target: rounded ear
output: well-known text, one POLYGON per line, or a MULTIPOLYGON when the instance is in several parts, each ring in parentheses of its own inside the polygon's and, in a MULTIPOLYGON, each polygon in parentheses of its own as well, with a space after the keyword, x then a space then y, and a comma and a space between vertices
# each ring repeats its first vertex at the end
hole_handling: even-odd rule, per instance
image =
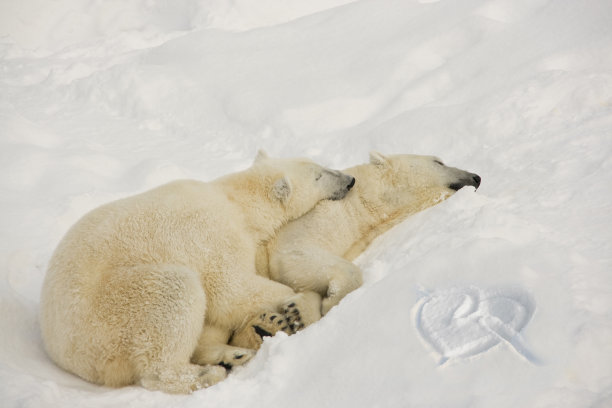
POLYGON ((276 180, 273 186, 272 191, 273 196, 283 203, 286 203, 291 195, 292 189, 290 181, 286 177, 276 180))
POLYGON ((259 149, 254 161, 256 163, 262 160, 269 158, 268 154, 263 150, 261 149, 259 149))
POLYGON ((385 167, 389 165, 389 163, 388 158, 381 154, 381 153, 375 151, 371 151, 373 152, 370 152, 370 163, 375 165, 377 166, 381 166, 385 167))

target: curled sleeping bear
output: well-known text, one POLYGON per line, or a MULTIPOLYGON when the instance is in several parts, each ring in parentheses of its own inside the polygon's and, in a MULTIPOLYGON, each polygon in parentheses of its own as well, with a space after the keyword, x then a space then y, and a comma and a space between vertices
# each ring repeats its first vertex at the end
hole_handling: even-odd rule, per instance
POLYGON ((378 236, 410 215, 439 203, 464 186, 479 187, 481 179, 478 175, 444 165, 438 158, 428 156, 406 155, 385 156, 372 151, 369 163, 346 169, 345 173, 354 176, 357 180, 356 186, 344 200, 335 202, 322 202, 304 216, 285 225, 270 242, 258 249, 257 260, 258 273, 284 284, 303 294, 310 303, 302 305, 300 326, 306 326, 318 320, 350 292, 362 285, 362 272, 352 261, 378 236))
POLYGON ((139 384, 149 389, 175 393, 185 393, 214 384, 226 377, 226 366, 243 364, 254 355, 254 350, 242 346, 252 344, 254 318, 277 316, 288 325, 279 328, 288 331, 300 318, 301 304, 307 295, 297 294, 287 285, 256 275, 255 260, 257 246, 273 237, 278 229, 287 222, 303 215, 321 201, 342 199, 355 183, 355 177, 322 167, 308 160, 298 159, 271 159, 261 152, 249 169, 209 182, 185 180, 173 182, 143 193, 101 206, 82 217, 65 235, 50 260, 41 295, 40 323, 45 347, 50 357, 61 367, 93 383, 111 386, 139 384), (291 309, 290 317, 281 312, 291 309))

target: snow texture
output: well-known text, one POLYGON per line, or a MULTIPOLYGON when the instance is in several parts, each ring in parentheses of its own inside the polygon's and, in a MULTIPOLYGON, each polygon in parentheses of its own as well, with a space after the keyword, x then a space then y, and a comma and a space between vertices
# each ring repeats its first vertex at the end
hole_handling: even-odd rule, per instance
POLYGON ((612 401, 612 3, 608 0, 358 0, 209 0, 110 0, 0 1, 0 400, 3 407, 487 407, 611 407, 612 401), (368 152, 434 154, 450 165, 479 173, 484 180, 478 191, 465 188, 445 202, 412 217, 379 238, 357 261, 365 275, 365 285, 348 296, 320 322, 293 336, 279 335, 266 341, 254 360, 216 386, 181 397, 135 388, 110 389, 89 384, 55 367, 43 350, 37 318, 40 289, 49 257, 63 234, 82 214, 101 204, 179 178, 211 179, 249 166, 259 147, 281 157, 307 156, 327 166, 342 168, 365 162, 368 152))
POLYGON ((533 300, 526 294, 519 290, 508 288, 487 291, 474 287, 439 290, 433 293, 425 293, 418 306, 415 317, 416 326, 424 340, 441 355, 440 364, 446 363, 450 358, 469 357, 479 354, 505 341, 530 362, 538 364, 538 360, 524 344, 520 332, 530 320, 534 311, 533 300))

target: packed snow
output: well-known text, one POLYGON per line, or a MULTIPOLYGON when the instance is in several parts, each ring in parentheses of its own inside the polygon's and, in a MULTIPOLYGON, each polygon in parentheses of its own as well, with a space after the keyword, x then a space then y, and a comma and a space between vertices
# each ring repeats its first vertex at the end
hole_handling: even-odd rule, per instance
POLYGON ((0 400, 3 407, 527 407, 611 407, 612 400, 612 3, 608 0, 375 0, 209 0, 160 1, 23 0, 0 2, 0 400), (366 281, 319 322, 292 336, 281 334, 267 339, 255 358, 216 386, 181 397, 134 387, 112 389, 92 385, 56 367, 44 353, 37 320, 40 289, 50 255, 65 231, 84 213, 99 205, 181 177, 208 180, 248 167, 258 148, 280 157, 305 156, 339 169, 366 162, 369 152, 430 154, 483 177, 480 189, 465 188, 446 201, 412 217, 377 239, 357 260, 366 281))

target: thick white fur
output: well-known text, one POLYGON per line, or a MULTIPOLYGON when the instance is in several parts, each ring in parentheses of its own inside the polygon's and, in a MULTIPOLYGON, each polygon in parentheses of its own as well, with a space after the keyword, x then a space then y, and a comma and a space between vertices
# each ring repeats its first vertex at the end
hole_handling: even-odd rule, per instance
POLYGON ((50 262, 42 290, 40 319, 44 343, 49 355, 61 367, 91 382, 112 386, 138 383, 147 388, 174 393, 184 393, 214 384, 226 376, 225 368, 215 364, 242 364, 253 356, 252 350, 226 345, 230 336, 263 310, 276 310, 296 296, 289 287, 255 274, 255 254, 257 245, 268 239, 286 222, 302 215, 322 199, 343 197, 352 178, 305 160, 271 159, 261 153, 251 168, 208 183, 193 181, 176 181, 138 195, 107 204, 87 214, 70 229, 57 248, 50 262))
MULTIPOLYGON (((430 156, 398 155, 386 157, 373 151, 370 156, 370 163, 343 170, 356 178, 356 185, 344 200, 335 202, 321 202, 310 212, 280 229, 275 238, 258 250, 257 265, 258 273, 285 284, 300 292, 316 292, 322 297, 321 314, 324 315, 346 295, 362 284, 362 272, 352 261, 378 236, 410 215, 441 202, 456 191, 448 187, 454 184, 478 186, 480 178, 474 174, 442 165, 439 159, 430 156)), ((304 319, 302 323, 307 326, 318 319, 315 315, 311 320, 304 319)))

